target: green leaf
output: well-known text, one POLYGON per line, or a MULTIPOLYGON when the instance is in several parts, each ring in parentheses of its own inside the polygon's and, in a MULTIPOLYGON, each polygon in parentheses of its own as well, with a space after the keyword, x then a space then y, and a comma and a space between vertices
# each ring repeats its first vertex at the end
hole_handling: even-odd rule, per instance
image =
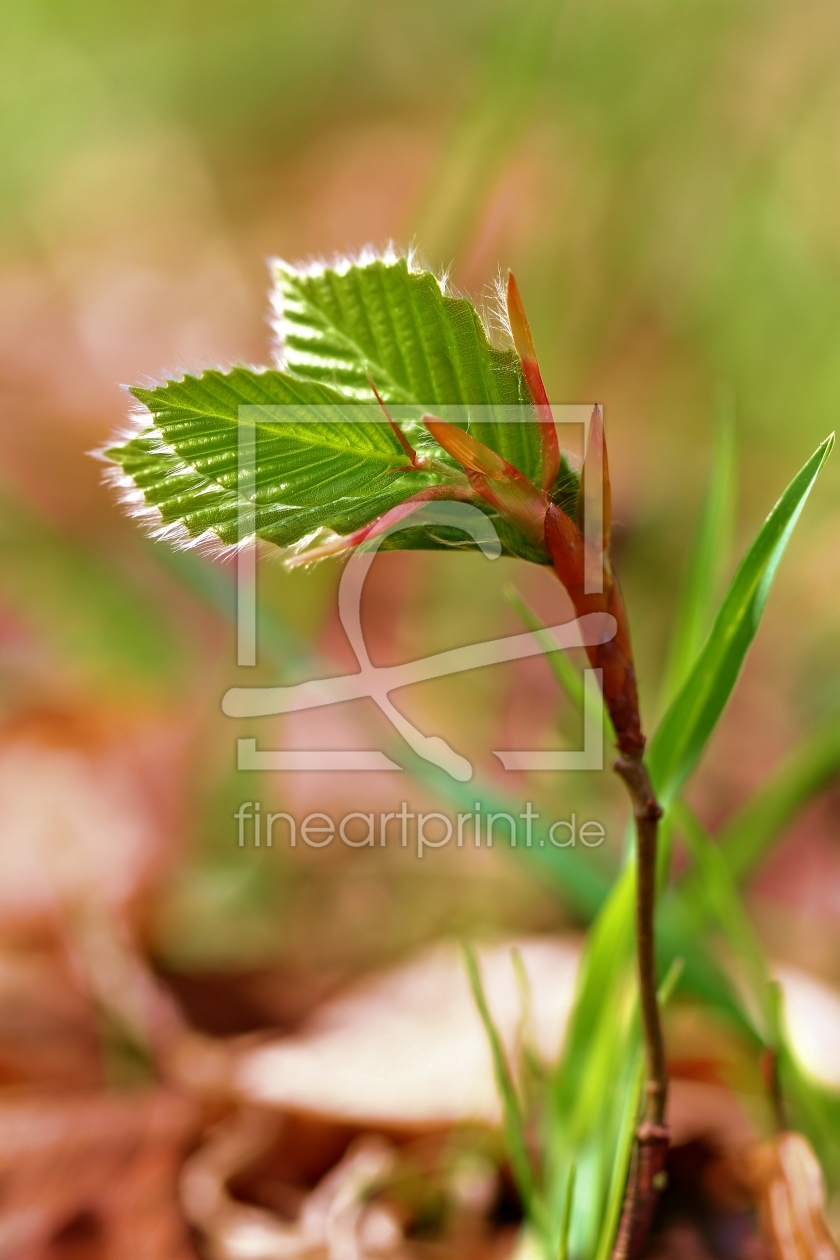
POLYGON ((687 678, 706 637, 731 549, 734 515, 734 427, 729 417, 724 417, 720 423, 710 483, 700 523, 689 558, 668 661, 662 688, 663 707, 669 703, 687 678))
POLYGON ((768 1007, 770 975, 762 947, 743 905, 724 855, 697 817, 681 799, 672 803, 672 814, 695 865, 696 877, 690 884, 684 883, 674 894, 682 912, 692 917, 697 932, 708 931, 709 925, 715 925, 721 932, 748 983, 756 1006, 763 1037, 769 1043, 771 1032, 771 1015, 768 1007))
POLYGON ((695 879, 678 890, 677 897, 683 912, 694 916, 698 929, 716 927, 741 967, 759 1013, 764 1043, 777 1055, 782 1102, 789 1123, 809 1138, 831 1183, 836 1184, 840 1171, 840 1095, 811 1076, 801 1063, 792 1045, 785 1022, 781 989, 772 977, 761 943, 744 907, 733 875, 724 853, 708 834, 702 824, 682 801, 677 801, 672 808, 697 868, 695 879))
MULTIPOLYGON (((581 966, 578 992, 567 1032, 563 1056, 555 1077, 555 1109, 551 1126, 554 1139, 551 1203, 561 1203, 571 1153, 578 1158, 578 1182, 588 1215, 573 1214, 570 1245, 574 1254, 594 1254, 597 1242, 591 1218, 599 1219, 613 1181, 611 1171, 627 1116, 617 1102, 625 1103, 633 1082, 627 1067, 632 1062, 633 1028, 630 1012, 635 1012, 636 982, 632 964, 636 869, 628 863, 590 930, 581 966)), ((729 695, 758 624, 776 568, 803 505, 834 440, 829 437, 799 473, 774 508, 736 574, 696 664, 653 739, 650 763, 662 800, 671 800, 695 764, 729 695)), ((667 871, 673 838, 671 817, 667 814, 660 834, 660 872, 667 871)))
POLYGON ((805 502, 833 444, 833 435, 826 439, 795 477, 772 510, 733 579, 702 650, 690 674, 655 733, 647 762, 661 802, 668 803, 691 774, 730 696, 747 651, 758 628, 775 572, 805 502))
POLYGON ((572 1255, 595 1256, 607 1208, 617 1176, 616 1163, 628 1156, 638 1102, 640 1037, 632 946, 632 929, 635 881, 633 867, 628 867, 590 930, 581 961, 575 1002, 560 1061, 554 1070, 547 1136, 547 1193, 552 1222, 560 1221, 573 1164, 576 1169, 576 1186, 569 1230, 569 1250, 572 1255))
POLYGON ((431 474, 410 470, 395 435, 376 408, 352 405, 327 387, 274 371, 258 372, 237 368, 230 372, 209 371, 149 389, 132 389, 153 420, 134 438, 105 452, 107 458, 120 465, 125 480, 142 495, 143 503, 159 517, 160 533, 186 543, 209 535, 225 546, 239 542, 239 516, 252 517, 257 536, 285 547, 323 525, 343 534, 363 525, 436 479, 431 474), (245 487, 240 445, 252 443, 254 467, 253 500, 245 487))
MULTIPOLYGON (((748 876, 772 843, 801 808, 840 771, 840 719, 836 716, 803 742, 720 831, 714 843, 715 860, 725 866, 728 878, 736 883, 748 876)), ((686 959, 683 983, 697 995, 740 1024, 744 1032, 754 1036, 757 1032, 755 1021, 709 955, 702 940, 702 923, 692 911, 702 898, 702 876, 698 870, 688 872, 678 885, 669 891, 658 917, 659 953, 664 960, 682 952, 686 959)))
POLYGON ((749 1043, 760 1043, 762 1038, 751 1007, 747 1004, 742 993, 711 952, 702 929, 685 911, 676 889, 670 888, 666 894, 657 915, 657 957, 658 969, 661 973, 677 958, 683 959, 683 967, 680 977, 680 991, 712 1009, 749 1043))
MULTIPOLYGON (((563 1054, 554 1076, 554 1095, 547 1136, 548 1199, 552 1225, 550 1254, 556 1256, 570 1178, 575 1176, 575 1192, 568 1229, 569 1254, 608 1260, 614 1241, 640 1107, 644 1077, 644 1058, 633 961, 622 948, 624 893, 593 929, 579 971, 574 1028, 567 1031, 563 1054)), ((681 963, 674 961, 660 990, 660 1001, 668 1001, 677 980, 681 963)), ((627 894, 632 912, 634 889, 631 881, 627 894)))
MULTIPOLYGON (((754 868, 769 846, 801 808, 840 771, 840 718, 835 716, 801 744, 719 833, 714 844, 715 860, 725 865, 729 878, 737 882, 744 879, 754 868)), ((738 1024, 748 1036, 755 1037, 758 1032, 754 1019, 708 952, 702 939, 703 924, 693 916, 691 908, 702 896, 700 872, 689 872, 667 895, 659 912, 657 932, 660 958, 665 961, 679 953, 686 959, 682 984, 738 1024)))
POLYGON ((496 1085, 502 1105, 505 1140, 512 1171, 526 1212, 539 1231, 541 1222, 534 1175, 529 1156, 522 1109, 500 1035, 493 1020, 486 997, 476 956, 472 948, 465 941, 462 945, 462 955, 473 997, 489 1043, 496 1085))
MULTIPOLYGON (((612 1254, 619 1223, 630 1166, 635 1135, 641 1113, 645 1070, 645 1059, 640 1029, 637 1022, 633 1057, 635 1075, 627 1092, 613 1160, 608 1194, 601 1222, 600 1235, 595 1253, 595 1260, 608 1260, 612 1254)), ((672 997, 682 973, 683 959, 674 958, 656 995, 661 1008, 665 1007, 672 997)))
POLYGON ((568 1260, 569 1252, 569 1234, 571 1223, 577 1168, 577 1162, 573 1159, 570 1165, 562 1214, 560 1221, 559 1244, 557 1251, 558 1260, 568 1260))
MULTIPOLYGON (((287 547, 323 526, 340 534, 352 532, 426 487, 445 482, 456 465, 438 449, 419 419, 429 410, 470 431, 531 478, 539 478, 541 454, 533 410, 515 351, 493 347, 478 311, 468 299, 451 297, 433 274, 393 255, 304 272, 277 262, 275 305, 284 341, 284 371, 210 371, 132 393, 145 408, 134 435, 104 453, 121 468, 120 486, 128 492, 132 507, 153 520, 155 535, 185 545, 231 546, 254 532, 262 539, 287 547), (435 458, 435 469, 414 470, 374 398, 371 380, 389 404, 394 417, 418 450, 435 458), (251 438, 255 451, 255 481, 250 492, 241 459, 244 439, 251 438)), ((468 545, 459 533, 413 527, 388 538, 387 548, 408 549, 468 545)), ((493 521, 505 553, 547 564, 547 556, 530 545, 509 522, 482 506, 493 521)))
POLYGON ((532 479, 540 481, 540 447, 537 426, 531 422, 530 400, 515 351, 493 347, 477 310, 470 300, 449 295, 433 273, 417 268, 411 259, 390 255, 301 271, 281 261, 274 263, 276 325, 282 345, 282 366, 297 376, 328 385, 349 399, 371 400, 371 378, 387 403, 436 412, 454 423, 469 424, 471 433, 532 479))

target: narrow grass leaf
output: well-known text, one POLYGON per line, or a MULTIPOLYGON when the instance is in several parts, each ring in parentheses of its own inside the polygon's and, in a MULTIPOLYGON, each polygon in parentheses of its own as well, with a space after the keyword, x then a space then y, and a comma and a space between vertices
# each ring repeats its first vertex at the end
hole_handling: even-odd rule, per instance
POLYGON ((618 1139, 626 1122, 627 1098, 634 1093, 640 1044, 635 971, 632 956, 632 931, 635 878, 632 866, 626 868, 589 933, 580 966, 575 1002, 562 1053, 551 1082, 551 1105, 546 1136, 548 1200, 553 1222, 560 1221, 572 1159, 576 1162, 576 1189, 569 1231, 569 1245, 572 1255, 594 1255, 613 1178, 618 1139))
POLYGON ((744 558, 724 598, 707 639, 690 674, 657 729, 650 746, 648 765, 661 802, 668 804, 693 771, 730 696, 747 651, 755 635, 777 567, 805 502, 834 442, 833 435, 825 440, 795 477, 772 510, 744 558))
MULTIPOLYGON (((635 873, 631 864, 621 874, 591 931, 581 968, 578 994, 569 1027, 564 1054, 556 1076, 554 1128, 557 1132, 554 1168, 568 1162, 568 1141, 573 1141, 578 1122, 586 1120, 594 1147, 579 1164, 579 1175, 589 1176, 585 1196, 590 1214, 605 1201, 604 1171, 607 1151, 614 1152, 621 1119, 602 1103, 597 1119, 585 1096, 587 1058, 597 1065, 604 1097, 620 1087, 629 1031, 623 1032, 617 1020, 623 980, 626 985, 632 953, 635 873), (611 1075, 604 1070, 608 1059, 593 1053, 602 1038, 611 1038, 614 1055, 611 1075)), ((736 573, 699 657, 654 737, 648 761, 661 797, 666 803, 673 798, 695 765, 730 694, 765 605, 772 579, 798 516, 833 443, 833 436, 822 444, 782 495, 736 573)), ((595 1242, 587 1222, 576 1214, 572 1227, 573 1249, 590 1255, 595 1242)), ((670 843, 662 843, 660 873, 668 868, 670 843)))
POLYGON ((474 1000, 490 1046, 495 1079, 502 1107, 505 1140, 512 1171, 526 1212, 539 1230, 541 1226, 534 1174, 527 1146, 525 1123, 520 1102, 502 1041, 489 1009, 475 952, 467 943, 462 943, 464 963, 474 1000))
POLYGON ((700 821, 682 801, 676 801, 674 806, 681 832, 698 867, 697 878, 682 900, 685 910, 693 914, 698 923, 717 928, 740 963, 761 1015, 764 1042, 776 1056, 778 1076, 787 1123, 807 1136, 817 1152, 830 1182, 836 1185, 840 1174, 840 1094, 817 1081, 804 1068, 794 1050, 786 1027, 781 989, 772 977, 762 945, 743 905, 733 874, 719 846, 708 834, 700 821))
POLYGON ((765 1039, 769 1040, 771 1029, 771 1015, 768 1007, 770 974, 761 944, 744 907, 724 855, 697 817, 681 798, 672 803, 671 812, 695 865, 696 877, 691 884, 675 890, 675 898, 694 921, 699 933, 712 923, 718 928, 741 967, 758 1011, 765 1039))
POLYGON ((557 1260, 568 1260, 569 1248, 569 1234, 572 1216, 577 1169, 577 1161, 573 1158, 569 1170, 565 1199, 563 1206, 563 1212, 560 1224, 560 1238, 557 1253, 557 1260))

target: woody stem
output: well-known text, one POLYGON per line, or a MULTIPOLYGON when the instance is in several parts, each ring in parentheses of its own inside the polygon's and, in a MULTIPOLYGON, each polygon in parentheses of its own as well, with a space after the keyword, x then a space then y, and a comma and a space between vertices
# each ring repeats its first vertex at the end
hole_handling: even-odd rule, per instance
POLYGON ((647 1081, 644 1120, 648 1125, 663 1126, 667 1089, 667 1074, 664 1043, 657 994, 654 921, 657 875, 658 824, 662 814, 641 754, 624 754, 615 762, 614 769, 626 784, 631 799, 636 826, 637 848, 636 936, 641 1014, 647 1061, 647 1081))
POLYGON ((657 996, 655 956, 654 918, 657 877, 658 824, 662 811, 656 800, 647 770, 640 751, 624 752, 613 767, 626 784, 632 802, 637 834, 637 859, 636 930, 640 1001, 647 1062, 647 1083, 644 1114, 636 1131, 636 1138, 620 1221, 610 1260, 640 1260, 645 1250, 659 1195, 664 1183, 669 1131, 664 1124, 667 1084, 667 1074, 663 1039, 657 996))

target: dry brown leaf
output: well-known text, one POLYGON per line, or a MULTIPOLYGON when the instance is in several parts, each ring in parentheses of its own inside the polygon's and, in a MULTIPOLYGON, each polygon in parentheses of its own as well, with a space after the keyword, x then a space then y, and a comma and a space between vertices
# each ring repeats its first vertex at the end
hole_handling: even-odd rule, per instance
MULTIPOLYGON (((463 1121, 498 1123, 500 1110, 486 1034, 477 1014, 457 945, 445 942, 414 961, 364 981, 344 995, 324 1003, 299 1034, 240 1052, 233 1071, 233 1088, 244 1101, 382 1126, 437 1126, 463 1121)), ((523 1035, 544 1061, 553 1061, 559 1051, 574 994, 579 952, 577 943, 546 938, 532 938, 479 949, 480 963, 490 1009, 509 1053, 516 1060, 523 1035), (511 951, 519 950, 531 997, 524 996, 511 951), (524 1007, 529 1009, 527 1030, 522 1028, 524 1007)))
POLYGON ((840 1253, 827 1225, 825 1213, 825 1188, 819 1162, 806 1139, 796 1132, 784 1132, 749 1152, 744 1160, 745 1178, 759 1204, 759 1220, 762 1233, 772 1248, 777 1260, 838 1260, 840 1253))
POLYGON ((165 784, 177 771, 177 758, 161 755, 156 790, 152 792, 147 764, 149 745, 163 755, 162 732, 150 726, 127 727, 116 733, 91 716, 40 713, 11 722, 0 728, 0 926, 7 938, 39 939, 63 946, 71 966, 70 982, 139 1044, 157 1052, 181 1030, 183 1021, 142 957, 135 936, 138 901, 171 858, 171 801, 165 807, 165 784))
POLYGON ((180 1181, 181 1199, 186 1216, 203 1237, 208 1254, 216 1260, 297 1260, 304 1257, 322 1257, 326 1260, 361 1260, 365 1257, 392 1253, 402 1242, 402 1230, 384 1206, 367 1202, 370 1193, 393 1170, 395 1149, 381 1138, 363 1137, 354 1142, 343 1157, 304 1200, 296 1220, 288 1223, 268 1211, 236 1201, 227 1187, 230 1180, 264 1153, 276 1138, 280 1121, 262 1111, 247 1109, 223 1124, 185 1164, 180 1181))
POLYGON ((39 951, 0 949, 0 1085, 36 1083, 43 1087, 93 1088, 101 1083, 102 1071, 98 1031, 91 1003, 80 990, 64 957, 55 949, 39 951))
POLYGON ((173 1093, 157 1091, 130 1098, 102 1094, 3 1100, 0 1105, 0 1256, 5 1260, 35 1253, 72 1222, 88 1214, 97 1222, 104 1260, 186 1260, 193 1255, 176 1197, 176 1179, 187 1146, 197 1131, 198 1117, 194 1106, 173 1093))

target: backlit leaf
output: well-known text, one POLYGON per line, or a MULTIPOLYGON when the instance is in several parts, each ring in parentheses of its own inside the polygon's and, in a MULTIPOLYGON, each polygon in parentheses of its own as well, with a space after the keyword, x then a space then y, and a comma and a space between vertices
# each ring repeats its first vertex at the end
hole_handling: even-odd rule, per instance
POLYGON ((396 436, 375 407, 353 406, 326 386, 274 371, 258 372, 238 368, 228 373, 210 371, 149 389, 131 391, 149 412, 147 427, 134 438, 105 452, 107 457, 120 465, 125 479, 142 497, 143 506, 159 519, 160 534, 187 544, 203 537, 226 546, 239 541, 239 517, 253 518, 253 529, 260 538, 286 547, 323 525, 341 534, 358 528, 434 480, 430 474, 410 470, 396 436), (246 464, 254 458, 253 494, 248 492, 246 464))
POLYGON ((452 296, 431 272, 418 268, 412 259, 390 255, 302 270, 279 261, 274 264, 276 324, 282 347, 282 366, 299 377, 327 384, 349 399, 371 400, 371 378, 387 403, 436 412, 454 423, 469 424, 473 436, 502 456, 527 477, 540 482, 540 448, 537 424, 531 422, 530 400, 515 351, 492 346, 478 311, 468 299, 452 296))

